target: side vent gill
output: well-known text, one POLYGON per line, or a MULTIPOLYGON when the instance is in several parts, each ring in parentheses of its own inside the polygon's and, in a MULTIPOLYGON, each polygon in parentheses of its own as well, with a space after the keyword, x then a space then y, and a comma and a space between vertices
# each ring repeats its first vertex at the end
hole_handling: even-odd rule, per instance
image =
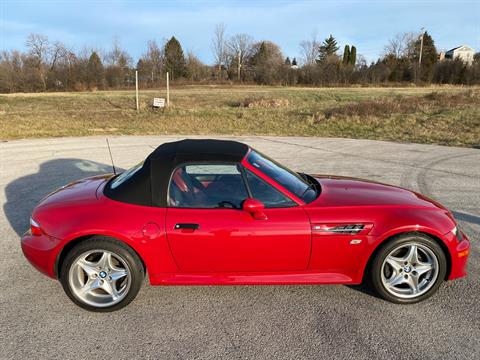
POLYGON ((370 231, 374 224, 370 224, 352 223, 347 224, 341 223, 343 224, 312 224, 312 233, 320 235, 366 235, 370 231))

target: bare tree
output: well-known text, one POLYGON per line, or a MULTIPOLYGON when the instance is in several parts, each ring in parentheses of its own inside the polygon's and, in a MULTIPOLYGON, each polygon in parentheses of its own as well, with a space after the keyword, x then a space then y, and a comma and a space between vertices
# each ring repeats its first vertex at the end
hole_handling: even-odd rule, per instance
POLYGON ((153 84, 161 78, 161 74, 163 70, 164 62, 164 44, 161 48, 155 40, 150 40, 148 43, 147 51, 142 55, 137 64, 137 69, 139 72, 141 79, 146 79, 153 84))
POLYGON ((114 38, 112 44, 112 48, 106 55, 104 61, 108 64, 114 66, 123 66, 128 65, 130 64, 132 60, 130 56, 126 51, 122 49, 119 42, 117 38, 114 38))
POLYGON ((150 60, 151 61, 155 70, 159 73, 160 73, 162 68, 163 62, 164 53, 163 52, 164 44, 161 45, 163 46, 159 46, 155 40, 152 40, 148 42, 148 50, 147 55, 150 60))
POLYGON ((209 71, 210 71, 209 67, 199 60, 197 56, 191 51, 188 51, 186 60, 187 66, 188 71, 187 72, 190 79, 192 83, 205 80, 209 77, 209 71))
POLYGON ((229 56, 231 63, 235 63, 237 66, 237 78, 240 82, 242 68, 251 52, 252 49, 253 39, 250 35, 246 34, 236 34, 229 39, 227 43, 228 56, 229 56))
POLYGON ((29 55, 33 58, 34 62, 35 69, 37 70, 43 86, 43 90, 45 91, 47 87, 46 80, 46 74, 47 70, 46 67, 47 57, 49 53, 50 49, 50 45, 47 37, 43 35, 37 34, 30 34, 27 38, 26 45, 29 50, 29 55))
POLYGON ((49 67, 52 72, 55 68, 56 64, 61 60, 66 60, 69 52, 66 47, 62 42, 58 41, 57 41, 50 47, 49 52, 49 67))
POLYGON ((220 73, 222 66, 226 65, 227 57, 226 41, 225 32, 225 25, 222 23, 217 24, 214 30, 214 35, 212 41, 211 47, 219 73, 220 73))
POLYGON ((115 37, 112 44, 112 49, 106 54, 104 62, 107 64, 105 77, 110 87, 118 87, 123 86, 126 82, 131 81, 131 76, 129 76, 132 60, 131 56, 124 50, 120 46, 118 41, 115 37))
POLYGON ((155 77, 159 77, 162 71, 163 65, 163 60, 164 54, 163 50, 164 46, 159 47, 155 40, 148 41, 148 48, 147 52, 144 57, 148 61, 150 62, 151 66, 151 81, 154 83, 155 77))
POLYGON ((360 69, 368 67, 367 61, 365 56, 361 54, 360 53, 357 57, 357 58, 355 66, 358 69, 360 69))
POLYGON ((413 56, 415 52, 415 42, 418 37, 413 33, 409 32, 405 32, 396 34, 393 38, 389 40, 388 44, 385 46, 384 53, 385 56, 391 56, 398 59, 403 58, 409 58, 413 56))
POLYGON ((29 54, 37 58, 40 63, 45 61, 49 51, 49 42, 47 37, 43 35, 33 33, 28 36, 26 41, 26 45, 29 50, 29 54))
POLYGON ((302 57, 302 61, 304 65, 311 65, 315 64, 318 57, 318 53, 320 45, 321 45, 317 38, 317 33, 313 31, 311 39, 302 41, 300 44, 300 50, 302 57))
POLYGON ((22 87, 22 84, 24 76, 24 71, 22 58, 22 54, 18 51, 14 50, 10 52, 5 50, 0 52, 0 92, 13 92, 27 89, 22 87))

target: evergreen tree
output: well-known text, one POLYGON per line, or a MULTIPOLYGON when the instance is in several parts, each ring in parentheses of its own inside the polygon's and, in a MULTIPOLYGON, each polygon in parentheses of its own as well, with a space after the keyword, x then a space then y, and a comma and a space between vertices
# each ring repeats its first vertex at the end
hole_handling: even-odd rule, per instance
POLYGON ((253 55, 249 62, 249 70, 248 74, 253 77, 254 81, 260 84, 273 84, 280 80, 281 71, 284 67, 285 60, 278 45, 268 41, 263 41, 253 45, 253 55))
POLYGON ((295 57, 294 57, 292 61, 292 66, 297 66, 297 61, 295 57))
MULTIPOLYGON (((420 79, 425 81, 430 80, 433 73, 433 69, 436 62, 437 62, 438 56, 434 42, 433 38, 431 36, 428 32, 425 32, 423 36, 423 45, 421 65, 420 72, 420 79)), ((414 63, 418 64, 421 45, 421 36, 415 42, 415 50, 414 63)))
POLYGON ((89 85, 94 86, 100 87, 103 85, 104 75, 104 68, 101 60, 97 53, 93 51, 89 58, 87 65, 87 81, 89 85))
POLYGON ((262 42, 259 47, 257 52, 253 55, 252 60, 252 65, 256 67, 260 66, 265 64, 269 57, 268 50, 266 46, 265 42, 262 42))
POLYGON ((350 55, 350 49, 349 45, 345 45, 343 55, 343 61, 342 61, 344 66, 345 66, 349 65, 350 55))
POLYGON ((335 55, 339 48, 337 45, 337 41, 335 39, 331 34, 327 39, 324 40, 322 44, 319 48, 319 53, 318 57, 317 62, 321 63, 325 61, 328 57, 335 55))
POLYGON ((182 48, 178 40, 173 36, 165 45, 164 51, 165 63, 165 69, 170 75, 171 79, 186 77, 187 73, 186 61, 184 55, 182 48))
POLYGON ((352 46, 350 50, 350 52, 348 62, 351 67, 354 67, 356 63, 356 47, 354 46, 352 46))
POLYGON ((148 79, 149 79, 150 71, 150 64, 148 64, 148 62, 142 58, 140 58, 137 62, 136 69, 138 72, 139 76, 139 80, 142 81, 148 79))
POLYGON ((257 50, 252 57, 250 63, 253 70, 254 80, 258 83, 264 84, 268 82, 269 74, 270 70, 269 61, 269 53, 267 48, 265 42, 261 42, 261 43, 257 50))
POLYGON ((292 65, 291 62, 290 58, 288 56, 285 60, 285 65, 290 66, 292 65))

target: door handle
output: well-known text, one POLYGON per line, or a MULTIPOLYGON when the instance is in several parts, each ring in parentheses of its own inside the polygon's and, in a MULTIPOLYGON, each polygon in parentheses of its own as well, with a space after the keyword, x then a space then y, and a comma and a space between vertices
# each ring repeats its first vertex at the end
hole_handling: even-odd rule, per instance
POLYGON ((174 229, 184 229, 195 230, 199 229, 199 224, 193 223, 177 223, 174 227, 174 229))

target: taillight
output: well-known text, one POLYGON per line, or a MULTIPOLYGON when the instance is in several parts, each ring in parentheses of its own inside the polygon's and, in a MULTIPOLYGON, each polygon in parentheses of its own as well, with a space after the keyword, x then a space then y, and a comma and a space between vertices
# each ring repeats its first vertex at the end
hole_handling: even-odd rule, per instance
POLYGON ((41 236, 43 232, 40 226, 36 221, 31 218, 30 219, 30 230, 32 235, 37 236, 41 236))

